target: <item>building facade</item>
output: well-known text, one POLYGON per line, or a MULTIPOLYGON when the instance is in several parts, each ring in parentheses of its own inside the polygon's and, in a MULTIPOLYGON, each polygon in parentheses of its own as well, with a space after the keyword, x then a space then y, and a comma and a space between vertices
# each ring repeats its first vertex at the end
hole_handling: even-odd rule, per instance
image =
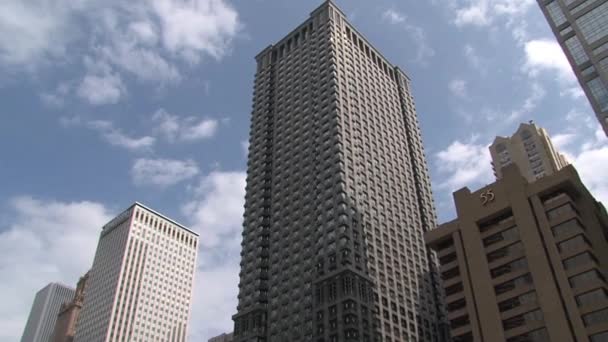
POLYGON ((420 131, 408 77, 397 67, 391 64, 347 21, 345 16, 330 0, 311 13, 311 17, 280 41, 258 54, 250 139, 238 310, 235 316, 235 341, 332 341, 441 341, 443 315, 434 255, 425 248, 422 233, 434 227, 436 219, 420 131))
POLYGON ((102 230, 92 268, 89 273, 89 284, 76 330, 75 342, 102 342, 125 341, 135 342, 166 341, 185 342, 187 336, 197 255, 198 235, 175 221, 138 203, 136 203, 105 225, 102 230))
POLYGON ((555 35, 566 55, 596 115, 607 136, 608 134, 608 0, 537 0, 555 35))
POLYGON ((72 342, 74 339, 79 314, 82 308, 88 277, 88 273, 80 278, 74 296, 70 302, 67 302, 61 305, 53 333, 50 342, 72 342))
POLYGON ((212 338, 207 341, 209 342, 233 342, 233 333, 227 333, 229 334, 224 333, 220 335, 212 338))
POLYGON ((608 267, 608 216, 604 207, 592 197, 580 180, 574 168, 570 165, 555 174, 531 183, 526 182, 515 165, 504 168, 504 178, 475 192, 465 188, 454 193, 458 218, 426 234, 425 238, 430 247, 437 251, 440 262, 453 341, 470 341, 601 342, 608 341, 608 285, 606 278, 608 267))
POLYGON ((71 300, 75 293, 75 289, 56 283, 51 283, 43 288, 36 294, 33 305, 20 342, 50 342, 52 337, 54 327, 62 304, 71 300))
POLYGON ((529 182, 533 182, 545 176, 553 174, 569 164, 565 157, 555 149, 546 130, 531 122, 527 124, 522 123, 516 133, 510 137, 497 137, 489 148, 492 159, 492 166, 497 179, 502 179, 502 168, 511 164, 516 164, 519 168, 522 174, 529 182))

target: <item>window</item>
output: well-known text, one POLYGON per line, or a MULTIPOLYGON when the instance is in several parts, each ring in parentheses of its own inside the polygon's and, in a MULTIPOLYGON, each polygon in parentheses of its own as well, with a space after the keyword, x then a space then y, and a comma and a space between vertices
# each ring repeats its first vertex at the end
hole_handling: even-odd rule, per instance
POLYGON ((553 209, 547 211, 547 216, 550 220, 559 217, 559 216, 571 213, 575 211, 571 204, 569 203, 568 203, 553 209))
POLYGON ((593 96, 599 107, 602 112, 608 110, 608 90, 606 86, 599 77, 597 77, 587 83, 588 86, 593 96))
POLYGON ((519 238, 518 228, 517 227, 514 227, 510 228, 490 236, 483 239, 483 242, 484 246, 488 246, 505 240, 514 240, 519 238))
POLYGON ((565 44, 572 57, 577 65, 581 65, 589 60, 589 58, 584 49, 578 37, 574 36, 565 41, 565 44))
POLYGON ((608 297, 605 289, 597 289, 580 295, 576 297, 577 304, 580 306, 595 304, 595 303, 605 301, 608 297))
POLYGON ((592 282, 599 281, 603 281, 603 277, 599 274, 597 270, 593 270, 574 276, 569 279, 570 284, 573 288, 582 287, 592 282))
POLYGON ((558 244, 558 248, 561 253, 573 252, 574 251, 580 250, 589 246, 590 244, 587 240, 583 235, 579 235, 575 237, 558 244))
POLYGON ((524 245, 520 242, 518 242, 511 245, 502 248, 492 252, 487 255, 487 259, 489 263, 500 259, 510 255, 513 255, 524 250, 524 245))
POLYGON ((583 320, 586 326, 589 326, 594 325, 600 323, 608 322, 608 309, 605 309, 597 311, 587 314, 583 316, 583 320))
POLYGON ((491 274, 492 278, 496 278, 503 275, 517 271, 522 270, 527 270, 528 266, 527 262, 525 258, 521 258, 504 265, 500 266, 491 270, 491 274))
POLYGON ((507 342, 550 342, 550 339, 547 330, 544 328, 537 330, 521 335, 520 335, 507 339, 507 342))
POLYGON ((506 331, 526 324, 532 322, 543 321, 543 315, 541 310, 535 310, 529 312, 522 315, 516 316, 503 321, 503 326, 506 331))
POLYGON ((594 256, 588 252, 584 252, 586 253, 579 254, 573 257, 567 259, 563 261, 564 267, 567 270, 573 269, 577 267, 589 264, 595 261, 596 261, 594 256))
POLYGON ((604 342, 608 341, 608 331, 607 331, 597 334, 591 336, 590 339, 591 342, 604 342))
POLYGON ((496 295, 501 295, 499 294, 505 293, 514 289, 519 286, 528 285, 532 284, 533 283, 532 278, 530 274, 526 274, 524 275, 519 277, 495 286, 495 291, 496 295))
POLYGON ((580 232, 582 228, 578 221, 575 219, 571 219, 573 220, 570 220, 555 226, 552 228, 554 236, 566 235, 577 232, 580 232))
POLYGON ((511 298, 499 303, 499 311, 502 312, 510 310, 519 306, 524 305, 536 303, 537 299, 536 293, 533 291, 521 295, 517 297, 511 298))
POLYGON ((566 18, 558 2, 559 1, 554 1, 550 3, 546 6, 546 8, 548 13, 555 26, 557 27, 566 22, 566 18))
POLYGON ((587 13, 577 19, 576 21, 583 35, 590 45, 591 44, 603 38, 608 30, 608 3, 604 3, 587 13))

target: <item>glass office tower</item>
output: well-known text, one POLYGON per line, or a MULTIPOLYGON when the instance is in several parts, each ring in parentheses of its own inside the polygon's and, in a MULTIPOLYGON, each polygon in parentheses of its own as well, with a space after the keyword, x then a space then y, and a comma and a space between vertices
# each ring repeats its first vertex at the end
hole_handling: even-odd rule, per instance
POLYGON ((537 0, 551 27, 558 41, 562 47, 596 115, 606 134, 608 135, 608 0, 537 0))

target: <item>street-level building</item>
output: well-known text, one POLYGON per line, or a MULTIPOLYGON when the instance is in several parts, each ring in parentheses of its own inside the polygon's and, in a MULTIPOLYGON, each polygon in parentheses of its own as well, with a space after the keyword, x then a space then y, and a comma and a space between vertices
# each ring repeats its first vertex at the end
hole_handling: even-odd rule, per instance
POLYGON ((77 326, 75 342, 114 342, 125 341, 136 342, 169 341, 182 342, 186 341, 192 300, 192 293, 197 257, 198 234, 169 218, 139 203, 136 203, 105 225, 102 229, 92 269, 90 270, 86 296, 77 326))
POLYGON ((208 340, 208 342, 233 342, 233 333, 224 333, 220 335, 219 335, 208 340))
POLYGON ((608 342, 608 285, 606 278, 608 267, 608 216, 602 204, 596 201, 581 182, 574 168, 570 166, 532 183, 528 183, 514 164, 504 169, 503 179, 474 192, 464 188, 454 193, 458 218, 425 234, 426 243, 438 253, 453 341, 484 341, 608 342))

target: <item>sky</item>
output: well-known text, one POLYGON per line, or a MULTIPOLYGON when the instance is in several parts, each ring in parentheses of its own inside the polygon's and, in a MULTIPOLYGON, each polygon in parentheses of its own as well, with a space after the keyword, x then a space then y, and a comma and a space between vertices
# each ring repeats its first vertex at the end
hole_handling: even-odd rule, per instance
MULTIPOLYGON (((194 229, 201 237, 189 341, 200 342, 232 328, 231 318, 236 308, 248 135, 255 64, 254 56, 303 22, 322 1, 246 0, 3 0, 0 4, 0 247, 0 342, 19 340, 36 292, 51 281, 72 285, 91 267, 100 230, 103 224, 137 200, 194 229)), ((511 135, 521 122, 532 120, 548 130, 558 148, 571 160, 596 198, 608 202, 608 142, 535 0, 336 0, 351 21, 389 60, 410 75, 432 179, 434 195, 440 223, 455 218, 451 192, 466 186, 473 190, 493 181, 488 146, 497 135, 511 135)))

